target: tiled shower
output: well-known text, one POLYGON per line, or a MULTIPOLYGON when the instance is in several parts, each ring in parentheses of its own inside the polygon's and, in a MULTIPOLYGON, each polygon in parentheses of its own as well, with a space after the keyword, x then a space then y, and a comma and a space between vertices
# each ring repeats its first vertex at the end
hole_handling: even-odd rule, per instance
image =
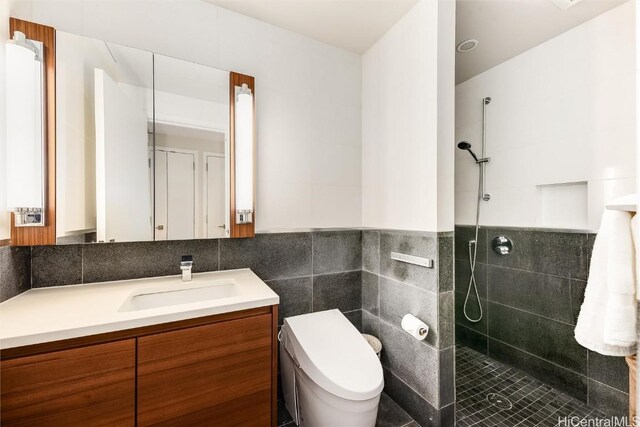
POLYGON ((633 34, 634 2, 627 2, 456 85, 456 142, 460 144, 456 153, 455 262, 456 383, 457 421, 460 426, 556 425, 563 416, 587 419, 629 415, 629 369, 624 357, 605 356, 581 346, 573 335, 589 278, 593 248, 605 207, 613 199, 636 192, 634 101, 635 80, 633 34), (473 246, 475 241, 476 251, 474 275, 477 294, 472 282, 473 246), (465 150, 469 146, 483 158, 473 160, 465 150), (499 239, 510 243, 509 249, 499 247, 499 239))
MULTIPOLYGON (((574 233, 543 230, 487 227, 480 230, 476 276, 484 317, 476 324, 466 320, 462 313, 470 272, 466 248, 474 231, 472 227, 456 227, 456 338, 458 344, 522 371, 570 396, 610 415, 625 415, 628 404, 628 368, 623 358, 603 356, 582 347, 574 340, 573 333, 577 317, 584 294, 594 236, 590 233, 574 233), (501 256, 492 250, 490 245, 493 238, 502 234, 513 240, 514 250, 510 256, 501 256)), ((477 304, 472 299, 468 310, 473 317, 477 312, 477 304)))

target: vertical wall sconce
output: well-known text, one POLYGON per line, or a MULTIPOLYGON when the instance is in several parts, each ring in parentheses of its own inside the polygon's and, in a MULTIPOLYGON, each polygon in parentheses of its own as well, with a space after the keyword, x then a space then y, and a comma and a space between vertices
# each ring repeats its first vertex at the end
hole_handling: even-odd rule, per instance
POLYGON ((254 98, 251 90, 246 83, 235 87, 235 118, 234 122, 235 126, 235 190, 236 212, 236 224, 247 224, 253 222, 254 198, 254 98))
POLYGON ((6 164, 7 207, 15 213, 15 226, 45 226, 44 209, 45 196, 44 191, 45 166, 44 157, 44 52, 42 43, 26 39, 24 32, 15 31, 13 39, 6 41, 6 99, 7 103, 6 116, 7 131, 6 164))

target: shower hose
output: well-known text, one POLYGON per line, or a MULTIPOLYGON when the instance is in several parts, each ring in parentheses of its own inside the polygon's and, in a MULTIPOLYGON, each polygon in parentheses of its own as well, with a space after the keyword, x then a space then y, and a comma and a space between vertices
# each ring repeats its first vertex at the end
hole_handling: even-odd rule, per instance
POLYGON ((482 165, 479 165, 479 181, 477 202, 476 209, 475 236, 474 240, 469 241, 468 249, 470 268, 470 279, 463 308, 463 312, 466 319, 471 322, 476 323, 482 319, 483 313, 475 276, 475 269, 476 263, 479 228, 480 210, 481 199, 482 199, 484 174, 482 165), (477 318, 473 318, 467 313, 468 301, 473 287, 479 311, 479 314, 477 318))

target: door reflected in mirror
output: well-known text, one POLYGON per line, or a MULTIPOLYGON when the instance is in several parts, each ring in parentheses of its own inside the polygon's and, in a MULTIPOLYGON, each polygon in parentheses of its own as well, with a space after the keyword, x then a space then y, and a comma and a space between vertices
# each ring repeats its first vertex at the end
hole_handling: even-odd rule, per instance
POLYGON ((229 72, 103 41, 57 31, 57 101, 57 243, 142 241, 229 237, 229 186, 229 72))
POLYGON ((229 212, 227 198, 228 168, 227 164, 229 113, 229 73, 224 71, 160 55, 155 55, 155 131, 150 139, 151 164, 155 164, 155 213, 154 234, 155 240, 167 240, 226 237, 228 221, 226 217, 229 212), (155 143, 155 151, 151 150, 155 143))

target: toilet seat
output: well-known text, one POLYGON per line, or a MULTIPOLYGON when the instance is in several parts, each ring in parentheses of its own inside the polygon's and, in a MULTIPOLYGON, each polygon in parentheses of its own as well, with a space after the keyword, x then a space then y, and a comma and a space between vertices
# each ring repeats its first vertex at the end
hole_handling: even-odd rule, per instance
POLYGON ((352 400, 367 400, 380 395, 384 385, 382 366, 376 354, 358 331, 338 309, 285 318, 282 329, 284 346, 295 362, 312 381, 328 392, 342 398, 352 400))

